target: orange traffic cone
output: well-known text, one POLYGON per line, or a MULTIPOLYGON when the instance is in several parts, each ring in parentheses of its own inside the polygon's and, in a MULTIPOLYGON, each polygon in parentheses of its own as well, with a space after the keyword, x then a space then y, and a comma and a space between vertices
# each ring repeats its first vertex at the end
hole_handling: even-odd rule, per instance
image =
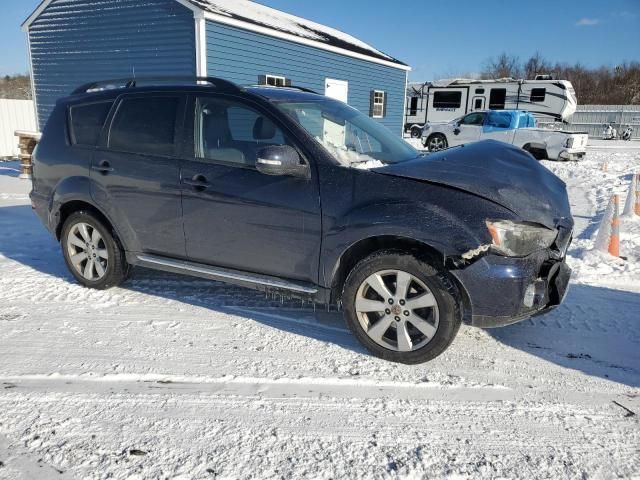
POLYGON ((617 257, 619 256, 619 227, 620 223, 618 211, 619 205, 619 195, 614 195, 612 196, 602 219, 594 245, 595 249, 603 253, 607 252, 617 257))
POLYGON ((633 174, 631 182, 625 204, 623 211, 622 216, 627 216, 640 215, 640 174, 633 174))
POLYGON ((619 244, 620 240, 620 233, 619 229, 620 225, 619 212, 619 195, 613 195, 613 214, 611 222, 611 231, 609 241, 608 252, 612 255, 616 257, 620 256, 619 244))

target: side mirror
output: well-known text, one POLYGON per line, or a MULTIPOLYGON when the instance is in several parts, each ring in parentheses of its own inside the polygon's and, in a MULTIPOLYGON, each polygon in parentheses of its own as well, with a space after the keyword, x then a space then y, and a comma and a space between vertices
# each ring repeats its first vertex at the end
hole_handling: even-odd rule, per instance
POLYGON ((257 155, 256 166, 258 171, 266 175, 279 176, 290 176, 302 178, 308 178, 310 173, 309 166, 303 162, 295 149, 287 145, 271 146, 260 149, 257 155))

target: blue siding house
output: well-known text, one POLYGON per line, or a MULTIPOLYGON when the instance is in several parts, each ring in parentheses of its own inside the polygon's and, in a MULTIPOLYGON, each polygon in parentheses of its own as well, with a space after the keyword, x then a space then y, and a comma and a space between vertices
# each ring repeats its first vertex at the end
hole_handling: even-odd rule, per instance
POLYGON ((408 65, 343 32, 246 0, 44 0, 22 26, 28 37, 33 91, 40 129, 44 125, 57 99, 70 93, 79 85, 96 80, 151 75, 217 76, 245 85, 267 84, 278 86, 294 85, 311 89, 346 102, 369 115, 398 134, 402 132, 408 65))

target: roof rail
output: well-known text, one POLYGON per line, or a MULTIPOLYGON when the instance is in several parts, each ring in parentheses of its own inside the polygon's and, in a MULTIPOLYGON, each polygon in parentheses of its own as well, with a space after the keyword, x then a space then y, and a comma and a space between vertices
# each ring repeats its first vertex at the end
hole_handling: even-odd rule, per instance
POLYGON ((140 83, 147 83, 153 86, 153 82, 175 82, 182 81, 205 82, 222 91, 231 92, 239 92, 243 89, 236 84, 230 81, 216 77, 188 76, 149 76, 145 77, 125 78, 96 81, 85 84, 73 91, 72 95, 87 93, 91 91, 102 90, 110 88, 135 88, 140 83), (114 87, 113 85, 119 85, 114 87))
POLYGON ((293 85, 290 85, 286 88, 290 88, 302 91, 303 92, 315 94, 319 94, 317 92, 311 89, 304 87, 297 86, 293 85))
POLYGON ((252 87, 257 88, 272 88, 293 89, 298 90, 307 93, 317 94, 319 93, 309 88, 292 85, 271 85, 257 84, 252 86, 252 87))

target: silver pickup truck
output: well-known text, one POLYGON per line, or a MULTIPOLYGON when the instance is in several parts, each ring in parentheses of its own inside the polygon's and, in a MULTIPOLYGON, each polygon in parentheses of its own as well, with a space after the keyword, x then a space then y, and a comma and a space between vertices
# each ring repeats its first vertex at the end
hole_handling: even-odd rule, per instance
POLYGON ((586 148, 588 141, 588 134, 541 128, 537 128, 535 118, 528 112, 520 110, 486 110, 471 113, 447 123, 437 124, 427 124, 424 128, 422 134, 422 144, 431 151, 435 151, 454 146, 487 139, 499 140, 525 149, 538 159, 567 160, 580 160, 586 155, 586 148))

